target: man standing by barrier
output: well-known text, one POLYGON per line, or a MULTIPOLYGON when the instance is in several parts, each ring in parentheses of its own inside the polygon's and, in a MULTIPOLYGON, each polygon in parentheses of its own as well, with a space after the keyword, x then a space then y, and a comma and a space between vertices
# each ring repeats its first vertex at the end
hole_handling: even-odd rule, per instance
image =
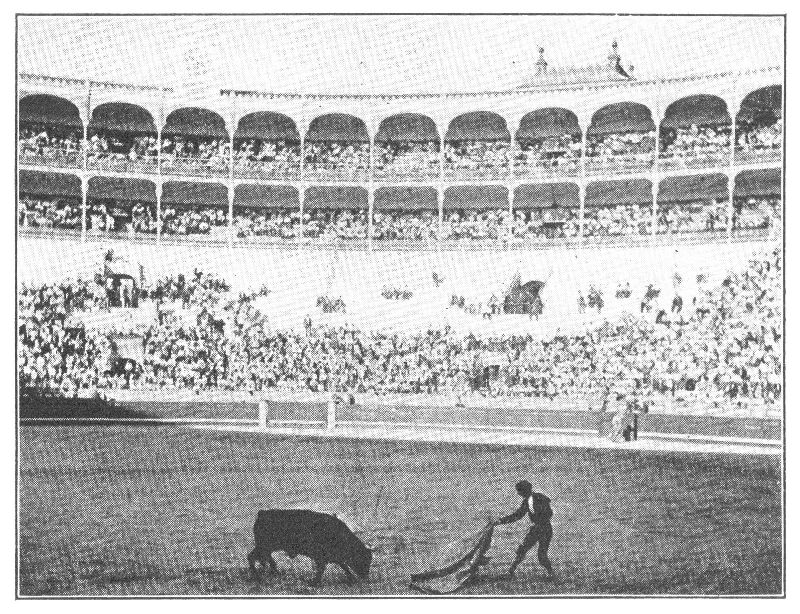
POLYGON ((534 492, 531 483, 526 480, 522 480, 515 485, 516 491, 523 499, 519 508, 514 512, 495 521, 493 525, 500 525, 510 523, 520 519, 527 513, 532 523, 533 523, 521 545, 516 549, 516 557, 509 571, 509 578, 513 578, 517 567, 523 561, 530 550, 538 544, 538 561, 547 571, 549 580, 554 578, 551 562, 548 557, 548 550, 553 534, 551 522, 552 512, 549 498, 543 494, 534 492))

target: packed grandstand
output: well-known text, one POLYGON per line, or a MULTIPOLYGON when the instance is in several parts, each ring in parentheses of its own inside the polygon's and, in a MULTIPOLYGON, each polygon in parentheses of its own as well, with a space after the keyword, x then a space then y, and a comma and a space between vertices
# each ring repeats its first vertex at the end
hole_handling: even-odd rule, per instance
MULTIPOLYGON (((19 291, 19 378, 22 391, 72 396, 118 390, 346 390, 355 394, 436 394, 461 388, 492 395, 598 399, 622 385, 656 405, 685 392, 710 407, 742 402, 775 405, 782 396, 782 263, 777 241, 782 231, 783 93, 777 68, 747 73, 642 82, 607 77, 593 83, 544 79, 541 86, 507 92, 450 95, 324 96, 221 91, 200 106, 182 105, 171 90, 22 75, 19 105, 19 180, 18 225, 22 237, 61 235, 75 241, 214 242, 235 246, 342 245, 429 250, 452 244, 499 250, 529 246, 586 250, 603 237, 621 248, 647 241, 746 242, 752 259, 710 280, 698 270, 690 292, 643 282, 640 287, 576 287, 570 301, 583 329, 564 332, 483 334, 448 325, 389 331, 321 317, 347 311, 347 300, 320 292, 313 306, 321 314, 298 327, 277 328, 259 308, 260 289, 231 290, 230 279, 199 269, 122 287, 107 266, 91 280, 26 281, 19 291), (129 331, 111 316, 102 327, 86 325, 94 315, 119 309, 146 312, 129 331), (141 338, 143 352, 127 361, 119 349, 121 334, 141 338), (611 295, 623 306, 603 321, 581 318, 591 309, 600 313, 611 295)), ((471 303, 469 288, 453 288, 441 309, 459 310, 481 321, 521 315, 507 303, 521 285, 471 303)), ((385 286, 380 292, 385 300, 402 304, 422 288, 385 286)), ((548 307, 535 295, 522 313, 536 319, 548 307)), ((442 285, 433 271, 431 289, 442 285)))
MULTIPOLYGON (((22 284, 19 295, 20 383, 23 391, 70 396, 122 389, 161 391, 248 390, 252 393, 271 390, 324 392, 333 389, 365 394, 462 392, 458 387, 497 396, 533 396, 551 399, 594 399, 595 404, 623 386, 647 404, 688 395, 710 407, 745 401, 774 406, 782 395, 782 339, 781 252, 778 248, 757 252, 741 270, 730 270, 720 279, 710 280, 699 274, 693 292, 682 294, 678 278, 673 293, 650 284, 646 287, 591 288, 575 302, 573 317, 595 309, 599 315, 611 297, 627 306, 620 313, 580 332, 538 338, 531 334, 466 334, 449 326, 413 331, 371 330, 309 317, 300 329, 276 330, 258 307, 258 297, 269 290, 249 294, 233 292, 226 281, 196 269, 194 274, 159 279, 132 294, 104 281, 100 273, 91 281, 67 281, 56 284, 22 284), (131 325, 113 318, 100 328, 87 328, 80 319, 115 308, 130 308, 135 307, 152 315, 131 325), (136 359, 125 357, 113 339, 134 334, 143 340, 143 351, 136 359)), ((409 290, 394 292, 383 289, 384 299, 405 300, 413 294, 409 290)), ((490 300, 479 316, 489 320, 504 311, 493 308, 490 300)))

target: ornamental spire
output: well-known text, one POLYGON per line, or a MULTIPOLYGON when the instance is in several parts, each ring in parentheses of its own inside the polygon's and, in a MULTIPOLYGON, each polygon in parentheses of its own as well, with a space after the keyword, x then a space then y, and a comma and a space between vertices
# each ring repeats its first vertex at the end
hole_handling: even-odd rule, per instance
POLYGON ((536 75, 539 76, 545 74, 547 70, 548 64, 544 57, 544 47, 538 47, 539 57, 536 63, 536 75))
POLYGON ((633 77, 630 73, 633 67, 630 67, 630 72, 625 69, 622 65, 622 59, 618 52, 618 44, 616 40, 612 42, 611 51, 608 57, 608 66, 610 70, 625 78, 632 81, 633 77))

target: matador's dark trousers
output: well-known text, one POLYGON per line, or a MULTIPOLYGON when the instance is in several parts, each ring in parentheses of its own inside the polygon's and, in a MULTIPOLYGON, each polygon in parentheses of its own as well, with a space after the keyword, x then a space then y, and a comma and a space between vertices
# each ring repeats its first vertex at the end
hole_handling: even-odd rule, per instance
POLYGON ((547 571, 552 576, 553 573, 551 563, 548 557, 548 550, 552 537, 553 532, 551 523, 547 522, 548 523, 532 525, 521 545, 517 548, 515 561, 512 565, 510 573, 513 574, 517 566, 522 562, 529 551, 538 544, 538 558, 539 562, 547 571))

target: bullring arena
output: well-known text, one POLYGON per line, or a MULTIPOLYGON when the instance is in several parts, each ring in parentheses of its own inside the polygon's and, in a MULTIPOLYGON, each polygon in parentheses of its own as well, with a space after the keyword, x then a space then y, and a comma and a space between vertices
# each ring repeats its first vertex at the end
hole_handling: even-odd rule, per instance
POLYGON ((466 594, 780 594, 782 590, 783 318, 783 68, 648 79, 629 74, 616 43, 597 66, 553 68, 541 49, 530 82, 514 90, 430 94, 308 94, 224 89, 193 96, 176 89, 31 74, 19 75, 18 256, 20 504, 20 595, 405 595, 410 573, 426 565, 468 528, 518 505, 508 485, 529 474, 554 500, 556 584, 542 582, 533 564, 520 569, 516 585, 498 579, 518 539, 511 527, 498 530, 488 571, 466 594), (245 572, 255 510, 271 507, 299 507, 335 513, 376 551, 371 581, 351 587, 331 569, 321 590, 307 587, 308 564, 278 557, 282 575, 256 583, 245 572), (636 437, 612 441, 607 435, 616 396, 635 400, 636 437))

